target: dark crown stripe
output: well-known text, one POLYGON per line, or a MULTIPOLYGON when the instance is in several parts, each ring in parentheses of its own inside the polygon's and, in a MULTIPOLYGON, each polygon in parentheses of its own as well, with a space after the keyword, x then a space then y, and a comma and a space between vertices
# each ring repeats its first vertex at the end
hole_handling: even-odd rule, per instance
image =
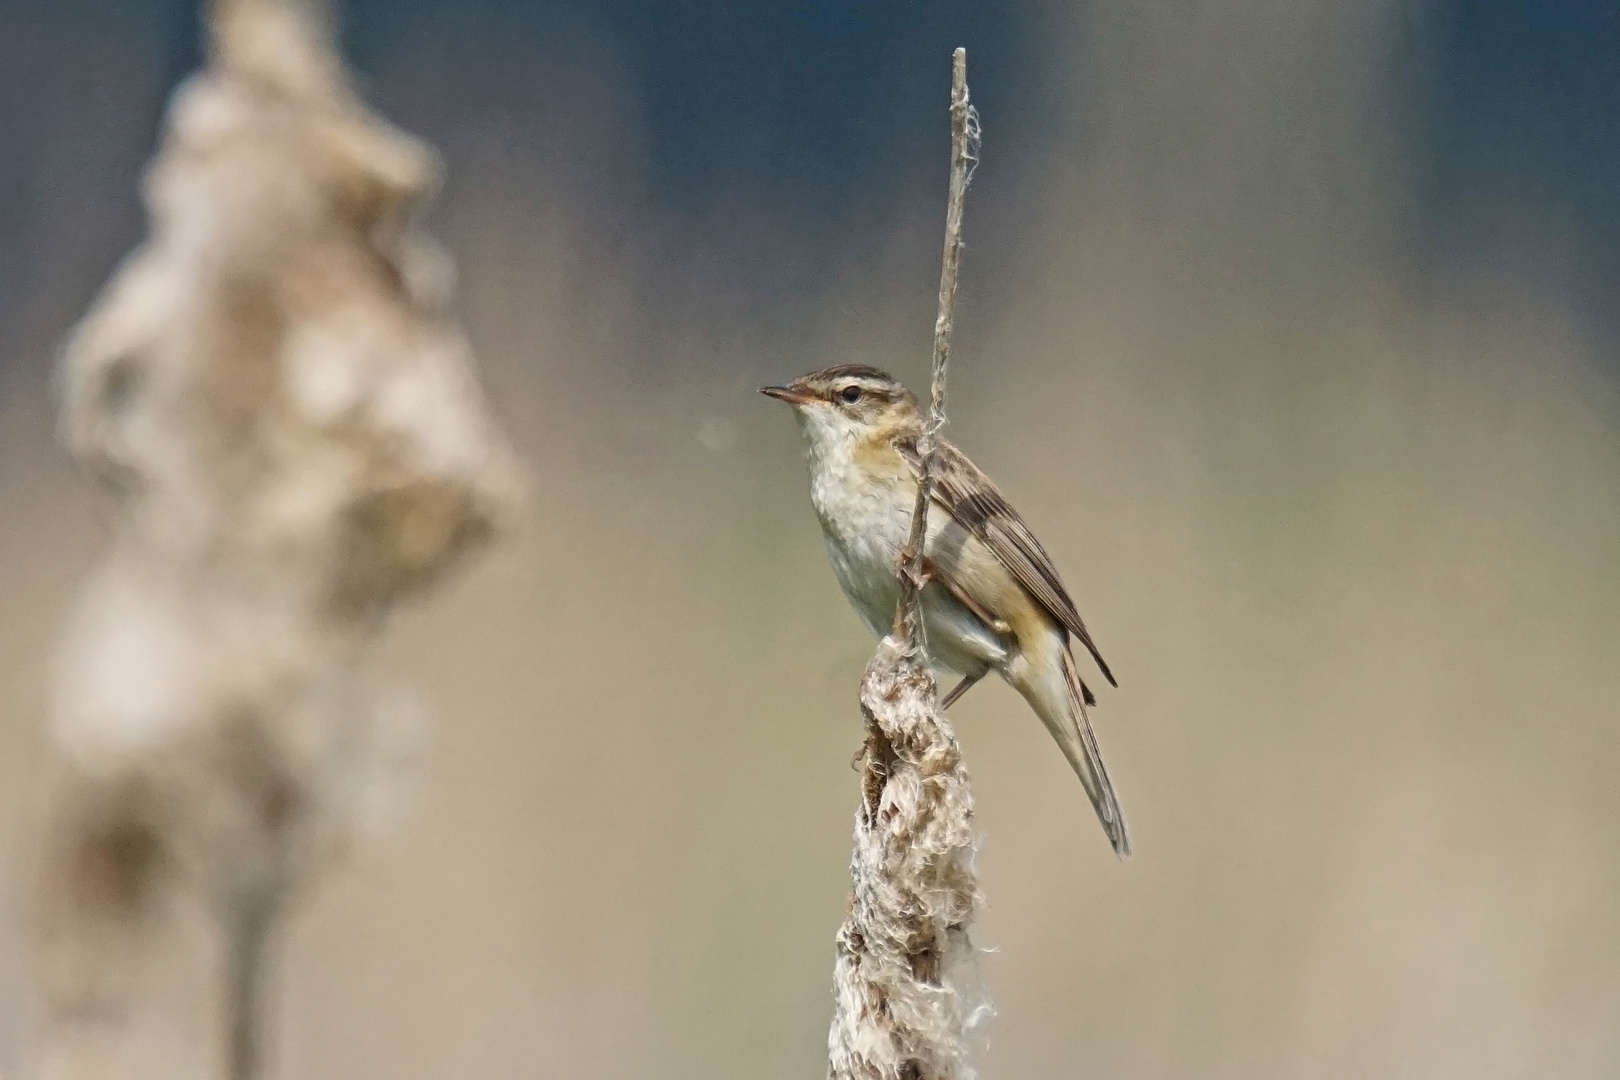
POLYGON ((892 376, 885 372, 869 365, 854 363, 847 363, 825 368, 806 376, 806 381, 814 380, 821 381, 848 378, 864 379, 889 383, 895 382, 892 376))

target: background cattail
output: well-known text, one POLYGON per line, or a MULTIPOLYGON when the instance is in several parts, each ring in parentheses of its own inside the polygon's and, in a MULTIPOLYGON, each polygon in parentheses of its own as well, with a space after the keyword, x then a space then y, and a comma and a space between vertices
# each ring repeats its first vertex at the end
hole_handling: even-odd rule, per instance
POLYGON ((348 88, 320 5, 302 0, 218 0, 207 68, 176 91, 145 190, 151 228, 76 330, 61 362, 62 433, 93 487, 111 536, 111 550, 82 588, 63 644, 51 727, 62 761, 43 857, 38 980, 44 1078, 178 1076, 256 1076, 263 1062, 261 993, 281 914, 318 867, 393 803, 416 717, 409 700, 376 687, 363 670, 363 650, 392 603, 424 586, 491 532, 514 496, 515 466, 482 406, 469 349, 446 311, 451 276, 446 259, 412 224, 413 211, 438 178, 433 153, 372 115, 348 88), (212 1039, 208 1014, 221 1016, 223 1039, 212 1039))

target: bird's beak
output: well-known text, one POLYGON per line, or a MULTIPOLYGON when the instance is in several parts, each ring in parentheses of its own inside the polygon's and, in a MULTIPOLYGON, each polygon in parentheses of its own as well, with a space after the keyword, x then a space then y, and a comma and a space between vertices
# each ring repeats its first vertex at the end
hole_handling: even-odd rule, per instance
POLYGON ((760 393, 791 405, 803 405, 818 400, 813 396, 791 386, 767 386, 760 389, 760 393))

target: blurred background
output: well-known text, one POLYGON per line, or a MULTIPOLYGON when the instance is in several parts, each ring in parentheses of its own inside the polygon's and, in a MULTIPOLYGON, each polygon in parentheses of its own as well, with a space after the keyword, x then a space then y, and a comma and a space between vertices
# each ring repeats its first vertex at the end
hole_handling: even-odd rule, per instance
MULTIPOLYGON (((992 474, 1050 548, 1122 684, 1093 714, 1138 844, 1130 863, 1114 861, 1077 782, 1016 694, 988 683, 954 710, 980 799, 983 974, 998 1011, 982 1061, 986 1077, 1610 1077, 1620 1070, 1620 392, 1614 288, 1620 283, 1620 26, 1612 4, 1293 0, 1089 3, 356 0, 343 6, 346 47, 372 102, 443 151, 451 178, 430 219, 460 264, 461 308, 495 407, 534 471, 536 499, 517 536, 393 624, 382 666, 411 680, 433 706, 436 730, 412 818, 302 904, 277 985, 280 1076, 806 1077, 824 1068, 833 934, 843 910, 860 728, 853 690, 872 646, 825 565, 793 422, 753 388, 837 360, 873 362, 920 386, 930 346, 947 162, 948 51, 965 44, 986 139, 971 198, 952 387, 952 436, 992 474)), ((0 11, 0 1073, 21 1065, 27 958, 20 930, 49 665, 64 606, 104 539, 54 429, 50 368, 62 337, 143 227, 137 185, 169 89, 201 59, 195 3, 3 0, 0 11)))

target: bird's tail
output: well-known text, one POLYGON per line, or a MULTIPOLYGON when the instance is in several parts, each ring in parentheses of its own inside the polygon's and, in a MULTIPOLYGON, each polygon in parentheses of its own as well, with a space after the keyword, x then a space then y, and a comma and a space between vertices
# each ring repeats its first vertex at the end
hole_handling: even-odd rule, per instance
POLYGON ((1086 710, 1085 694, 1070 650, 1066 645, 1062 652, 1061 683, 1053 672, 1040 684, 1030 686, 1027 697, 1081 780, 1116 854, 1123 860, 1132 853, 1127 827, 1086 710))

